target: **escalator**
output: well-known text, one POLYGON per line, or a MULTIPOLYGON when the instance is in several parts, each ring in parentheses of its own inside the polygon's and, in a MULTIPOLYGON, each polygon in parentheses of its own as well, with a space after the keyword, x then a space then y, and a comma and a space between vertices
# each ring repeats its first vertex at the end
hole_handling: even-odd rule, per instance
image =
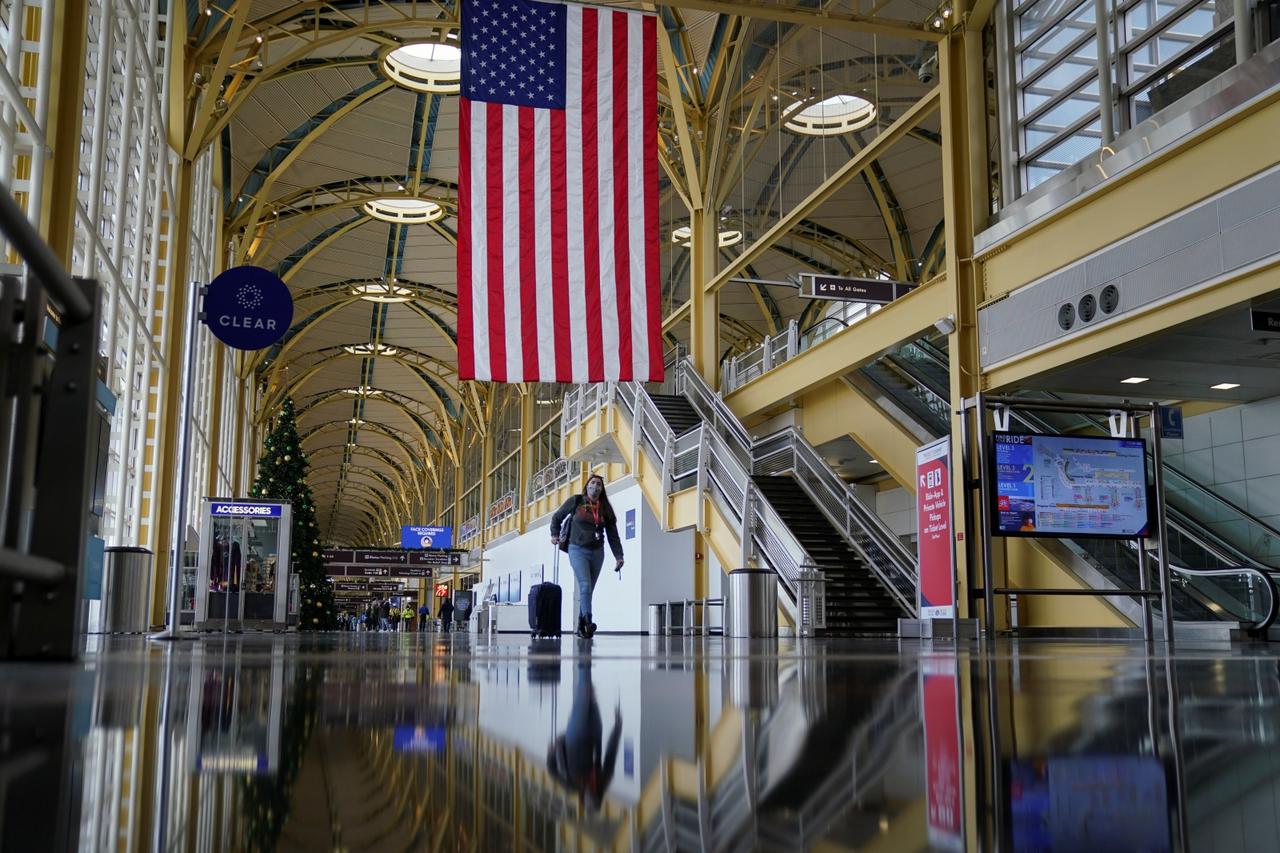
MULTIPOLYGON (((1176 570, 1173 603, 1175 619, 1187 621, 1233 620, 1248 624, 1269 623, 1268 611, 1273 609, 1268 592, 1258 590, 1255 569, 1280 578, 1280 567, 1266 555, 1280 539, 1279 533, 1167 463, 1163 467, 1168 512, 1169 554, 1176 570), (1219 520, 1207 524, 1202 518, 1219 520)), ((884 356, 847 377, 850 384, 891 403, 882 407, 898 418, 913 435, 934 438, 949 434, 950 421, 948 357, 944 345, 922 338, 884 356)), ((1140 588, 1139 552, 1135 542, 1100 539, 1059 540, 1060 545, 1119 588, 1140 588)), ((1014 412, 1013 417, 1021 430, 1043 433, 1107 434, 1104 421, 1081 414, 1014 412)), ((1156 577, 1154 566, 1148 565, 1149 577, 1156 577)))
POLYGON ((753 477, 754 482, 805 550, 824 569, 825 576, 827 633, 847 634, 896 634, 898 617, 905 616, 861 557, 830 523, 793 477, 785 475, 753 477))

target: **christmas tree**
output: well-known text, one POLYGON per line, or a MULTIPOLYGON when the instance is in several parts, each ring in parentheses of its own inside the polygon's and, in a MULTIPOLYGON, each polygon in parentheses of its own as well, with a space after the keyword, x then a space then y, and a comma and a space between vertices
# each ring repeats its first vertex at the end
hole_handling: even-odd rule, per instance
POLYGON ((300 600, 299 626, 301 630, 332 630, 336 628, 332 585, 324 570, 312 491, 306 481, 308 466, 298 435, 293 401, 290 397, 284 403, 266 440, 263 454, 259 461, 257 478, 251 492, 252 497, 292 502, 291 571, 299 576, 300 600))

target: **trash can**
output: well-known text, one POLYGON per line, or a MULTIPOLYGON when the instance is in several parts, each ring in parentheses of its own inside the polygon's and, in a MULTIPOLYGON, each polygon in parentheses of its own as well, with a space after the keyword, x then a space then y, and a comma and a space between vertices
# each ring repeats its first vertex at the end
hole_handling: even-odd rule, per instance
POLYGON ((777 574, 772 569, 760 568, 755 569, 742 568, 729 571, 725 611, 725 636, 741 638, 772 638, 777 636, 777 574))
POLYGON ((648 607, 648 634, 651 636, 660 636, 666 633, 666 606, 663 604, 650 604, 648 607))
POLYGON ((149 626, 147 593, 150 587, 153 558, 152 552, 144 547, 121 547, 105 548, 103 631, 109 633, 140 633, 146 631, 149 626))

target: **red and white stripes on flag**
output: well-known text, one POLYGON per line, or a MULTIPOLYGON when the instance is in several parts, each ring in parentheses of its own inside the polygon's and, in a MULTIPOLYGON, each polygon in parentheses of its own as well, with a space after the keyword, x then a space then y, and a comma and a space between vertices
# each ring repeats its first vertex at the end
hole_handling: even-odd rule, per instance
POLYGON ((660 382, 663 376, 658 235, 656 84, 656 18, 640 12, 606 10, 569 4, 564 12, 564 108, 544 108, 461 98, 458 220, 459 366, 460 378, 504 382, 536 381, 574 383, 635 380, 660 382))

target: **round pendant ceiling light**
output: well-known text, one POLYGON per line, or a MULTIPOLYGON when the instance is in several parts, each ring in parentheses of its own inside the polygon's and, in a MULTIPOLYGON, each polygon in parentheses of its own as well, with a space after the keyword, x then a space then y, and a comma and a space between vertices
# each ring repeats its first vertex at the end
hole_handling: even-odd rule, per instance
POLYGON ((453 44, 437 42, 424 42, 404 45, 389 52, 383 57, 382 68, 385 75, 399 85, 412 91, 451 94, 459 92, 461 76, 461 50, 453 44))

